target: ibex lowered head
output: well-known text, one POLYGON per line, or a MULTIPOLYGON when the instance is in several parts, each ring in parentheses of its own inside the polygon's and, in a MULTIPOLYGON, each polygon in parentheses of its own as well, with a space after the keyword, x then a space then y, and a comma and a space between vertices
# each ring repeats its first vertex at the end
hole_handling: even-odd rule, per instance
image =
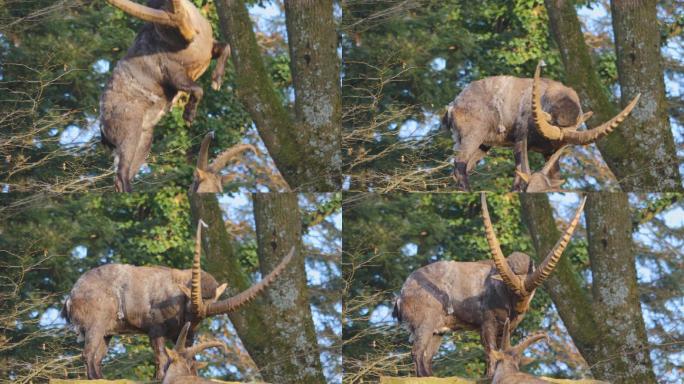
POLYGON ((535 172, 531 174, 520 171, 516 169, 516 174, 524 181, 526 186, 524 192, 532 193, 545 192, 555 192, 560 190, 560 186, 564 183, 565 179, 552 179, 550 174, 553 169, 558 167, 558 163, 562 154, 569 146, 563 146, 554 153, 546 162, 540 171, 535 172))
POLYGON ((197 376, 196 373, 201 364, 194 360, 194 356, 207 348, 220 347, 226 354, 227 348, 223 342, 217 341, 213 341, 203 342, 197 345, 186 346, 188 330, 191 326, 191 322, 186 322, 182 329, 173 349, 165 348, 168 358, 168 362, 164 369, 164 375, 162 384, 206 384, 215 383, 214 381, 203 379, 197 376))
POLYGON ((110 264, 101 266, 86 272, 78 279, 66 300, 61 314, 79 334, 79 340, 86 339, 83 352, 89 380, 102 378, 101 363, 106 353, 108 343, 113 335, 124 334, 147 334, 150 338, 155 357, 156 379, 161 379, 167 358, 164 348, 165 340, 177 340, 186 321, 191 323, 188 339, 192 345, 194 330, 205 317, 232 312, 252 300, 277 278, 292 259, 295 251, 293 247, 275 269, 260 281, 244 291, 228 299, 218 300, 228 284, 219 285, 214 277, 200 269, 201 240, 201 228, 204 223, 200 220, 197 229, 197 235, 192 269, 182 270, 158 266, 142 267, 123 264, 110 264))
POLYGON ((232 160, 244 151, 251 151, 256 154, 259 154, 256 148, 249 144, 238 144, 222 152, 209 164, 208 159, 209 155, 208 153, 210 143, 214 136, 213 132, 209 132, 204 138, 202 142, 192 184, 190 190, 195 193, 219 193, 223 192, 223 186, 232 180, 232 175, 221 175, 220 171, 232 160))
MULTIPOLYGON (((469 190, 468 175, 492 147, 513 147, 516 169, 524 173, 529 173, 528 150, 541 153, 547 160, 561 147, 567 144, 587 145, 607 135, 625 119, 636 105, 639 96, 635 97, 624 110, 607 122, 591 130, 579 131, 579 127, 591 116, 591 112, 582 113, 579 97, 573 89, 553 80, 540 78, 540 67, 538 65, 534 79, 509 76, 492 76, 470 83, 449 105, 442 119, 442 125, 451 131, 454 139, 455 161, 454 176, 460 189, 469 190)), ((559 179, 559 170, 557 165, 551 169, 551 179, 559 179)), ((512 189, 521 190, 522 180, 517 175, 512 189)))
MULTIPOLYGON (((585 199, 581 202, 569 226, 537 269, 529 256, 520 252, 514 252, 505 258, 493 229, 484 193, 481 197, 485 234, 493 260, 476 261, 472 262, 439 261, 417 269, 407 279, 395 304, 393 315, 408 327, 413 345, 412 354, 417 376, 432 376, 432 358, 439 348, 444 332, 463 330, 479 330, 486 357, 491 350, 500 348, 500 339, 505 321, 509 320, 513 329, 518 325, 527 311, 536 290, 554 270, 579 221, 585 199)), ((487 368, 487 377, 492 377, 495 367, 489 362, 487 368)))
POLYGON ((489 357, 490 364, 494 367, 494 374, 491 384, 542 384, 551 382, 541 379, 529 374, 523 373, 519 371, 520 363, 523 357, 523 352, 531 345, 542 339, 549 340, 545 332, 537 333, 527 337, 514 347, 510 344, 510 322, 506 320, 503 330, 501 349, 490 350, 489 357))
POLYGON ((106 0, 131 16, 150 22, 143 26, 125 57, 118 62, 100 100, 101 135, 103 143, 114 150, 116 178, 115 189, 120 192, 130 192, 132 180, 144 162, 150 150, 154 126, 170 108, 179 92, 185 92, 190 95, 183 117, 189 125, 194 120, 198 103, 203 96, 203 89, 195 82, 208 68, 212 58, 218 59, 212 78, 212 88, 219 89, 222 81, 226 61, 230 53, 229 45, 214 41, 211 25, 190 0, 150 0, 146 6, 127 0, 106 0))

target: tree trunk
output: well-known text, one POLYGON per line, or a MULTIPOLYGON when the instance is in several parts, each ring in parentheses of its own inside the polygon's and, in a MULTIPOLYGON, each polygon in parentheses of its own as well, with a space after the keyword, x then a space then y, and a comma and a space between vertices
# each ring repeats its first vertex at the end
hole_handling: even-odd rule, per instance
MULTIPOLYGON (((581 279, 571 264, 569 254, 570 249, 566 249, 565 253, 559 262, 555 271, 544 283, 544 287, 549 293, 574 343, 589 365, 601 359, 595 351, 595 346, 601 335, 597 332, 596 319, 588 308, 591 308, 591 298, 586 290, 582 286, 581 279)), ((561 232, 557 228, 553 215, 553 211, 546 194, 520 194, 522 219, 530 234, 537 254, 535 259, 537 266, 553 247, 561 236, 561 232)))
POLYGON ((296 194, 288 193, 253 194, 258 251, 262 275, 266 274, 275 267, 291 248, 295 247, 298 256, 291 263, 280 278, 264 295, 268 303, 263 312, 263 318, 268 324, 269 341, 260 347, 258 360, 275 363, 271 365, 259 365, 266 381, 286 383, 324 383, 325 379, 323 375, 313 320, 309 305, 309 299, 301 238, 301 220, 296 194))
MULTIPOLYGON (((277 383, 324 383, 314 327, 309 308, 303 257, 296 256, 284 272, 261 294, 252 302, 229 314, 230 319, 245 347, 256 364, 265 381, 277 383)), ((260 272, 263 277, 274 269, 292 246, 296 247, 296 255, 300 255, 301 245, 301 223, 296 194, 255 194, 254 210, 259 251, 260 272)), ((193 228, 199 218, 205 221, 209 227, 203 231, 202 243, 206 261, 204 269, 214 275, 220 283, 228 282, 227 294, 235 294, 249 287, 252 281, 242 270, 228 233, 225 228, 216 194, 189 194, 193 218, 193 228)))
MULTIPOLYGON (((622 189, 626 191, 661 191, 681 189, 681 180, 677 168, 677 158, 674 147, 674 140, 667 121, 667 115, 657 115, 664 101, 664 87, 648 89, 654 81, 659 81, 661 86, 663 73, 660 64, 660 54, 658 47, 654 50, 650 46, 648 55, 642 56, 635 68, 650 66, 647 77, 637 76, 628 70, 620 68, 623 64, 619 65, 623 107, 638 92, 642 92, 642 97, 631 115, 612 133, 605 138, 598 141, 597 145, 610 169, 617 177, 622 189), (654 124, 650 127, 645 121, 654 121, 656 115, 665 117, 664 124, 654 124), (649 60, 658 62, 647 66, 649 60)), ((549 16, 550 27, 554 39, 559 48, 565 69, 566 83, 577 91, 584 110, 592 110, 595 115, 588 123, 591 128, 615 116, 620 111, 611 104, 608 94, 602 86, 583 35, 575 7, 575 0, 544 0, 549 16)), ((657 33, 657 23, 655 19, 655 5, 653 5, 653 18, 647 22, 641 21, 644 25, 633 31, 644 29, 647 26, 657 33)), ((623 46, 628 40, 618 36, 619 32, 616 28, 616 45, 623 46)), ((618 49, 618 61, 625 60, 624 54, 618 49)), ((643 32, 637 35, 639 40, 645 38, 643 32)), ((627 33, 633 38, 634 34, 627 33)))
POLYGON ((260 135, 281 173, 292 189, 321 192, 340 190, 341 181, 340 137, 341 105, 339 83, 339 66, 336 48, 336 33, 334 27, 332 1, 308 2, 304 5, 286 4, 288 37, 290 41, 291 65, 296 97, 296 121, 282 104, 263 63, 248 11, 243 0, 218 0, 216 4, 223 37, 231 44, 233 62, 236 71, 237 95, 254 120, 260 135))
MULTIPOLYGON (((625 194, 593 193, 589 197, 585 211, 593 279, 592 296, 581 286, 577 273, 571 265, 568 255, 564 255, 556 270, 543 285, 549 292, 573 341, 591 368, 593 375, 598 379, 622 383, 656 383, 649 356, 647 339, 638 299, 635 260, 631 247, 631 221, 629 215, 629 205, 625 194)), ((529 231, 538 255, 537 261, 549 251, 561 235, 554 222, 547 194, 520 194, 523 220, 529 231)))
POLYGON ((597 349, 603 357, 603 361, 593 364, 591 369, 595 376, 617 383, 657 383, 649 354, 649 349, 644 322, 642 317, 637 285, 635 258, 632 247, 632 231, 628 199, 625 193, 591 193, 588 198, 586 215, 589 249, 592 273, 592 290, 594 301, 591 312, 601 321, 597 323, 602 339, 597 349))
POLYGON ((627 104, 636 94, 641 93, 641 101, 620 128, 625 136, 631 138, 628 142, 630 146, 623 149, 628 155, 621 158, 624 171, 627 175, 636 175, 633 186, 629 191, 669 191, 682 189, 682 181, 678 168, 679 164, 668 116, 660 48, 661 38, 656 12, 657 0, 612 0, 611 4, 612 18, 622 103, 627 104))

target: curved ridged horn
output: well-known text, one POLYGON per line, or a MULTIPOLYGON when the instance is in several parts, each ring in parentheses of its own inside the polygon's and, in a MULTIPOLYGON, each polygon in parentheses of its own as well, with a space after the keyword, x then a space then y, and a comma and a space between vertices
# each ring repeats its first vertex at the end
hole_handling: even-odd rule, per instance
POLYGON ((540 61, 536 68, 533 81, 532 94, 533 119, 539 130, 543 136, 551 140, 563 140, 563 130, 549 123, 546 119, 546 115, 542 109, 541 104, 540 78, 541 64, 540 61))
POLYGON ((174 348, 177 352, 182 353, 185 351, 185 346, 186 342, 187 334, 191 325, 191 323, 190 322, 186 322, 183 327, 179 335, 174 348))
POLYGON ((197 226, 195 250, 192 267, 191 278, 191 296, 192 310, 201 317, 205 317, 205 312, 206 308, 202 298, 201 275, 201 265, 200 261, 201 255, 201 227, 207 227, 207 224, 200 219, 197 226))
POLYGON ((197 168, 205 172, 208 168, 209 146, 211 141, 214 137, 214 131, 210 131, 210 132, 206 134, 201 143, 197 164, 197 168))
POLYGON ((130 0, 106 0, 112 5, 120 9, 124 12, 136 18, 153 23, 171 27, 178 28, 186 42, 190 42, 194 39, 195 33, 194 29, 190 24, 185 10, 182 5, 182 0, 172 0, 173 13, 153 8, 139 4, 130 0))
POLYGON ((544 282, 554 270, 561 257, 564 250, 568 244, 571 237, 578 223, 586 201, 586 197, 584 197, 576 211, 574 217, 559 240, 548 254, 540 266, 533 273, 528 275, 524 283, 525 290, 531 292, 544 282))
POLYGON ((589 144, 607 135, 611 132, 621 123, 622 123, 631 112, 636 105, 640 97, 640 92, 620 113, 606 123, 592 129, 583 131, 567 130, 564 133, 565 142, 572 144, 585 145, 589 144))
POLYGON ((544 165, 541 171, 541 173, 547 176, 548 176, 548 174, 551 170, 554 165, 559 161, 560 157, 563 153, 568 147, 569 146, 565 145, 552 154, 544 165))
POLYGON ((511 319, 507 318, 504 324, 503 330, 502 341, 502 350, 505 351, 509 350, 511 347, 510 337, 511 335, 510 324, 510 320, 511 319))
POLYGON ((481 193, 482 214, 485 228, 485 234, 496 268, 500 274, 505 284, 517 295, 522 297, 527 296, 527 292, 519 277, 513 273, 501 249, 492 225, 487 206, 485 193, 481 193))
POLYGON ((636 105, 640 97, 640 93, 619 113, 607 122, 599 126, 589 130, 581 131, 576 130, 586 121, 590 115, 580 118, 574 127, 570 128, 561 128, 549 123, 545 117, 546 115, 542 109, 541 104, 540 77, 541 61, 536 68, 533 81, 532 94, 532 108, 534 121, 542 135, 551 140, 563 140, 570 144, 587 145, 611 133, 631 112, 636 105))
POLYGON ((206 308, 206 314, 207 316, 231 312, 252 300, 262 291, 272 283, 283 271, 287 265, 293 258, 295 251, 295 247, 292 247, 290 251, 276 267, 276 268, 272 271, 258 283, 254 285, 242 292, 228 299, 219 301, 209 304, 206 308))
POLYGON ((529 336, 523 340, 514 347, 512 348, 512 352, 516 355, 520 355, 530 346, 538 341, 542 339, 548 339, 547 334, 543 332, 539 332, 529 336))
POLYGON ((219 154, 209 167, 209 171, 216 174, 231 160, 239 154, 245 151, 249 150, 255 153, 259 153, 256 148, 250 144, 238 144, 226 150, 219 154))
POLYGON ((185 357, 190 358, 202 351, 206 349, 216 347, 221 348, 223 352, 227 354, 228 352, 227 346, 223 342, 216 340, 212 340, 214 341, 209 341, 198 344, 188 348, 184 351, 185 357))

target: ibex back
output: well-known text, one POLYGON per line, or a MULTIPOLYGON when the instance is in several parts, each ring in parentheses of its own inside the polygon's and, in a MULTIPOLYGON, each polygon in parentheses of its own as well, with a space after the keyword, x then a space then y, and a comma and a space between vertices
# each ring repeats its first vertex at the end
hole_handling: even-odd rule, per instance
POLYGON ((125 334, 148 334, 155 356, 157 379, 161 379, 167 357, 164 350, 165 340, 177 340, 184 323, 191 322, 188 343, 192 344, 194 330, 201 320, 209 316, 232 312, 253 299, 276 279, 293 257, 294 247, 276 268, 259 282, 232 298, 218 300, 228 284, 219 285, 214 277, 200 269, 200 243, 202 221, 198 224, 193 269, 181 270, 158 266, 144 267, 120 264, 110 264, 98 267, 83 274, 77 281, 65 302, 62 314, 85 341, 83 353, 89 379, 102 378, 101 363, 112 335, 125 334))
POLYGON ((229 46, 215 41, 210 23, 189 0, 149 0, 149 7, 127 0, 107 0, 113 5, 133 16, 149 22, 143 26, 125 57, 118 62, 100 100, 101 131, 103 143, 114 149, 116 178, 115 190, 130 192, 132 179, 145 161, 151 147, 154 126, 170 108, 179 91, 187 92, 190 96, 184 112, 184 120, 190 124, 195 118, 197 106, 203 95, 203 89, 194 81, 206 71, 212 58, 219 59, 212 77, 212 88, 218 89, 221 83, 226 61, 230 52, 229 46))

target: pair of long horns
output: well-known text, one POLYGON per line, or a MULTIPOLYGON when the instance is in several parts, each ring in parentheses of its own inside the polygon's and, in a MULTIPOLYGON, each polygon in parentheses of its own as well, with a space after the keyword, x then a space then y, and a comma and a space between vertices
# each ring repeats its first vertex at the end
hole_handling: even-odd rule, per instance
POLYGON ((213 131, 206 134, 201 143, 199 157, 198 156, 197 168, 203 171, 207 171, 216 174, 218 174, 221 169, 225 167, 227 163, 241 153, 249 150, 256 154, 259 153, 255 147, 249 144, 239 144, 227 149, 219 154, 210 165, 208 160, 209 154, 209 145, 214 137, 214 133, 213 131))
POLYGON ((532 273, 527 275, 524 279, 515 274, 511 269, 501 249, 490 218, 486 201, 486 197, 483 192, 481 196, 482 212, 485 229, 486 238, 496 266, 504 282, 513 292, 520 297, 527 297, 540 285, 545 281, 554 270, 564 251, 578 223, 586 201, 586 196, 581 202, 570 224, 563 234, 538 268, 532 273))
POLYGON ((202 351, 209 348, 216 347, 220 348, 226 353, 228 352, 227 347, 223 342, 217 340, 204 342, 197 345, 192 346, 188 348, 185 347, 188 332, 191 325, 191 322, 186 322, 180 333, 175 345, 174 350, 185 357, 190 358, 202 351))
POLYGON ((290 251, 276 267, 273 271, 272 271, 259 282, 238 294, 230 298, 206 304, 202 298, 201 275, 200 256, 201 258, 201 229, 208 226, 200 219, 197 228, 195 250, 192 268, 191 287, 191 297, 192 309, 201 318, 208 316, 232 312, 252 300, 275 280, 284 270, 287 265, 293 258, 295 251, 295 247, 292 247, 290 251))
POLYGON ((540 332, 529 336, 523 340, 514 347, 512 347, 510 338, 511 334, 510 325, 510 321, 508 318, 504 324, 502 342, 502 351, 505 352, 511 353, 515 355, 520 355, 530 346, 538 341, 542 339, 548 339, 547 333, 540 332))
POLYGON ((112 5, 120 9, 127 14, 145 21, 170 27, 177 28, 183 37, 188 43, 193 41, 196 31, 192 25, 186 9, 183 7, 183 0, 170 0, 171 12, 167 11, 148 7, 129 0, 106 0, 112 5))
POLYGON ((617 115, 608 121, 593 129, 582 131, 576 130, 592 115, 588 114, 585 118, 580 117, 574 127, 570 128, 560 128, 548 122, 545 113, 542 109, 541 104, 540 75, 541 67, 541 61, 536 68, 533 83, 532 94, 533 118, 540 132, 548 139, 563 141, 570 144, 587 145, 607 135, 615 129, 631 112, 636 105, 640 97, 640 93, 617 115))

